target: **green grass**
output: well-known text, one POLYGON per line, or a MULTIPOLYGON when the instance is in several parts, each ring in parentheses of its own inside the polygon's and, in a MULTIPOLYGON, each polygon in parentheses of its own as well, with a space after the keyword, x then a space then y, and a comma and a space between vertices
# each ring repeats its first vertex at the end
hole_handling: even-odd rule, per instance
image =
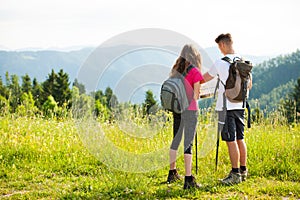
MULTIPOLYGON (((70 119, 60 120, 48 120, 39 118, 19 117, 1 117, 0 122, 0 199, 7 199, 247 199, 280 199, 284 198, 295 199, 300 199, 300 124, 292 127, 285 125, 253 125, 253 128, 246 130, 246 140, 248 147, 248 154, 249 179, 241 184, 233 186, 223 186, 218 183, 218 179, 224 177, 229 172, 230 162, 227 153, 226 145, 222 141, 220 146, 219 165, 216 173, 214 165, 215 150, 210 150, 206 156, 198 159, 198 170, 197 179, 203 186, 200 190, 183 191, 183 182, 178 182, 169 185, 165 183, 168 170, 168 166, 163 166, 159 170, 138 173, 126 172, 107 166, 109 157, 101 157, 97 159, 92 155, 93 151, 86 147, 74 122, 70 119)), ((163 147, 167 149, 172 138, 170 125, 155 135, 148 138, 140 138, 134 139, 123 132, 117 126, 110 124, 101 124, 102 128, 113 144, 125 151, 140 154, 163 147)), ((200 148, 207 133, 201 130, 201 124, 198 131, 198 144, 200 148)), ((177 166, 180 174, 184 174, 182 155, 178 160, 177 166)), ((113 149, 108 148, 104 153, 113 154, 113 149)), ((211 143, 210 149, 214 149, 215 144, 211 143)))

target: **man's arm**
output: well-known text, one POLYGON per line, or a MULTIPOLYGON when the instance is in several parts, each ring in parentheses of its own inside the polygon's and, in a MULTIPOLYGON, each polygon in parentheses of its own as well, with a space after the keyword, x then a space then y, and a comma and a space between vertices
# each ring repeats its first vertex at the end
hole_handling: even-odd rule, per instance
POLYGON ((203 77, 205 81, 206 82, 207 82, 213 79, 215 77, 211 76, 207 71, 203 76, 203 77))
POLYGON ((250 91, 252 88, 252 73, 250 73, 250 76, 248 88, 250 91))

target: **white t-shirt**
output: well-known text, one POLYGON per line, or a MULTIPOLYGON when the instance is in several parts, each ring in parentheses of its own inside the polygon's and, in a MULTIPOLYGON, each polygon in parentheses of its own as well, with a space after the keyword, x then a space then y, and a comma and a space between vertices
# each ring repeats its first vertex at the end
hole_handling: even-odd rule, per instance
MULTIPOLYGON (((230 64, 227 62, 220 59, 216 60, 212 67, 209 69, 208 74, 213 77, 219 75, 220 80, 225 84, 229 74, 229 68, 230 64)), ((216 108, 217 111, 222 111, 223 109, 223 93, 225 92, 225 88, 221 82, 220 82, 218 91, 218 95, 217 99, 216 108)), ((241 110, 243 105, 243 102, 235 103, 229 102, 231 101, 226 100, 227 110, 241 110)), ((228 57, 232 60, 236 57, 242 58, 237 54, 228 54, 224 56, 226 56, 228 57)))

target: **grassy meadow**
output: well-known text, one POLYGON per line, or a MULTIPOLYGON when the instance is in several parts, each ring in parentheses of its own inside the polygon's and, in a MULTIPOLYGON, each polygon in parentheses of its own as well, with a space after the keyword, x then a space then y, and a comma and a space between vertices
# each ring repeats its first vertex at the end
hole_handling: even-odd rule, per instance
MULTIPOLYGON (((219 153, 219 161, 218 170, 215 172, 215 143, 210 143, 211 146, 204 156, 198 156, 198 174, 195 173, 195 159, 193 163, 194 174, 203 187, 197 190, 183 190, 183 181, 170 184, 165 183, 168 171, 168 165, 161 166, 154 170, 139 171, 135 173, 129 170, 120 170, 120 166, 115 168, 109 165, 111 156, 97 157, 91 148, 86 148, 88 143, 84 143, 77 127, 72 119, 45 119, 37 117, 25 117, 7 116, 0 118, 0 199, 300 199, 300 124, 291 126, 274 123, 253 124, 252 129, 246 129, 246 140, 248 147, 248 156, 249 178, 246 182, 233 186, 226 186, 219 184, 218 179, 226 176, 230 169, 230 164, 225 143, 221 142, 219 153)), ((167 155, 170 142, 172 138, 171 129, 171 123, 167 123, 166 127, 157 134, 147 139, 143 138, 132 139, 121 129, 113 124, 99 123, 111 142, 124 151, 142 154, 160 149, 163 155, 167 155)), ((207 135, 199 124, 197 140, 199 150, 207 135)), ((107 149, 102 153, 113 154, 119 151, 109 148, 109 144, 102 143, 98 149, 107 149)), ((183 157, 179 156, 177 165, 180 174, 184 176, 183 157)), ((136 166, 127 166, 128 169, 140 169, 136 166)), ((146 166, 144 162, 140 162, 141 166, 146 166)), ((121 157, 116 156, 123 162, 121 157)))

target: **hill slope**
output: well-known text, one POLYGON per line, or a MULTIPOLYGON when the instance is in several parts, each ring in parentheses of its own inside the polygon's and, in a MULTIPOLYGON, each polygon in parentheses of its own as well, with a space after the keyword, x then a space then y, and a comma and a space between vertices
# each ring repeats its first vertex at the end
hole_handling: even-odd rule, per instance
POLYGON ((268 104, 269 109, 275 108, 277 103, 289 93, 293 89, 295 82, 292 82, 296 80, 300 77, 300 49, 295 52, 284 56, 279 56, 264 62, 254 67, 253 72, 253 87, 250 93, 250 99, 258 99, 261 108, 265 108, 268 104))

